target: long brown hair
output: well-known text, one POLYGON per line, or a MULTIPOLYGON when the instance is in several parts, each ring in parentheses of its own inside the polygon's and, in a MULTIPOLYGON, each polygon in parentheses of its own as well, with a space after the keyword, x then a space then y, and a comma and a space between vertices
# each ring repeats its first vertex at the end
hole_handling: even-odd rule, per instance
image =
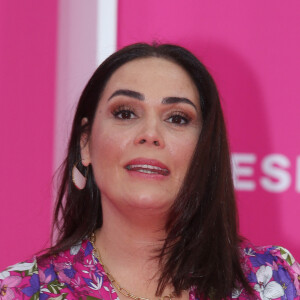
POLYGON ((58 232, 58 237, 56 242, 45 255, 49 256, 65 250, 91 234, 96 229, 102 226, 101 194, 95 182, 92 169, 89 169, 86 188, 80 191, 72 185, 72 169, 74 164, 80 160, 80 138, 83 133, 90 134, 97 106, 107 82, 115 70, 126 63, 138 58, 155 57, 160 57, 171 60, 184 68, 189 74, 198 88, 203 121, 202 128, 191 164, 179 193, 169 213, 169 217, 166 225, 167 235, 164 245, 158 256, 162 264, 162 271, 157 291, 158 296, 162 293, 167 284, 172 283, 178 295, 184 290, 195 287, 197 295, 206 298, 222 299, 230 295, 233 289, 237 287, 243 287, 251 293, 249 285, 242 270, 239 247, 241 239, 238 234, 236 205, 233 187, 228 144, 222 110, 217 89, 212 78, 202 63, 189 51, 179 46, 167 44, 157 45, 151 45, 139 43, 128 46, 118 51, 105 60, 97 69, 87 84, 80 98, 74 120, 66 159, 63 165, 61 183, 55 208, 53 228, 58 232), (82 126, 82 118, 87 118, 90 122, 82 126))

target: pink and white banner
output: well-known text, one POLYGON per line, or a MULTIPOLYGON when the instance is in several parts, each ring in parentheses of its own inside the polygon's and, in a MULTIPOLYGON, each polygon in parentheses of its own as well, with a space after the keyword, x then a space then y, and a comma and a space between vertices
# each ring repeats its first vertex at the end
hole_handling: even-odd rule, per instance
POLYGON ((62 160, 76 103, 83 87, 100 61, 116 49, 135 42, 158 42, 179 44, 194 52, 207 67, 215 79, 220 93, 230 137, 234 178, 238 201, 241 233, 254 243, 262 245, 275 244, 285 246, 300 260, 299 222, 300 216, 300 140, 299 136, 300 92, 300 34, 299 1, 291 0, 287 3, 277 0, 214 1, 182 0, 125 0, 113 1, 89 0, 84 3, 79 0, 55 0, 42 2, 34 0, 18 1, 2 0, 0 4, 0 70, 2 146, 0 150, 0 191, 1 215, 0 222, 1 242, 0 269, 27 258, 48 245, 53 201, 52 186, 52 175, 62 160))

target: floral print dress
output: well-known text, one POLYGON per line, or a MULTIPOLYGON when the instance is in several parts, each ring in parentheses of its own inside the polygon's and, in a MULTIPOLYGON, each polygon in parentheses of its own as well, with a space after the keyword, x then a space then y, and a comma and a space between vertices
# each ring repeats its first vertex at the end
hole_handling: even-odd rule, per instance
MULTIPOLYGON (((77 299, 87 300, 91 299, 118 300, 118 296, 105 273, 101 265, 95 257, 93 253, 93 248, 89 240, 84 240, 79 244, 66 251, 54 256, 44 259, 37 257, 25 262, 14 265, 8 268, 0 274, 0 299, 6 300, 15 299, 40 299, 44 300, 57 299, 66 299, 70 300, 77 299)), ((242 249, 242 258, 244 270, 256 296, 255 299, 261 299, 265 300, 274 299, 300 299, 300 266, 286 249, 278 246, 254 248, 249 246, 242 249)), ((231 299, 250 299, 249 295, 242 289, 233 291, 231 299)), ((190 300, 196 300, 194 289, 192 287, 189 294, 190 300)))

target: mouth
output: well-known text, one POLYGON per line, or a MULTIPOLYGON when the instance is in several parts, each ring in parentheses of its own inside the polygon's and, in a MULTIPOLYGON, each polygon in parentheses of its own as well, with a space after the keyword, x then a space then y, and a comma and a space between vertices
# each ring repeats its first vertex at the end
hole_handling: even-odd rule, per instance
POLYGON ((168 176, 170 173, 169 169, 163 164, 160 162, 156 160, 142 159, 136 159, 132 161, 131 161, 125 165, 125 169, 126 169, 131 172, 137 172, 152 175, 157 175, 168 176))

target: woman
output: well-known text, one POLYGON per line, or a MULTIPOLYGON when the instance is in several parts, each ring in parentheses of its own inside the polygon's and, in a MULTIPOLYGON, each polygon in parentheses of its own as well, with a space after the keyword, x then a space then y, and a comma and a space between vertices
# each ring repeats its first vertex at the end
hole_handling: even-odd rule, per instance
POLYGON ((203 65, 189 52, 183 48, 172 45, 159 45, 135 44, 124 48, 111 56, 97 69, 83 91, 77 108, 55 212, 54 228, 58 229, 57 242, 45 254, 25 263, 13 266, 1 273, 1 297, 8 299, 117 299, 154 299, 160 297, 167 299, 221 299, 225 298, 256 299, 299 298, 299 266, 287 250, 279 247, 254 248, 246 244, 238 234, 236 210, 225 127, 217 90, 213 80, 203 65))

